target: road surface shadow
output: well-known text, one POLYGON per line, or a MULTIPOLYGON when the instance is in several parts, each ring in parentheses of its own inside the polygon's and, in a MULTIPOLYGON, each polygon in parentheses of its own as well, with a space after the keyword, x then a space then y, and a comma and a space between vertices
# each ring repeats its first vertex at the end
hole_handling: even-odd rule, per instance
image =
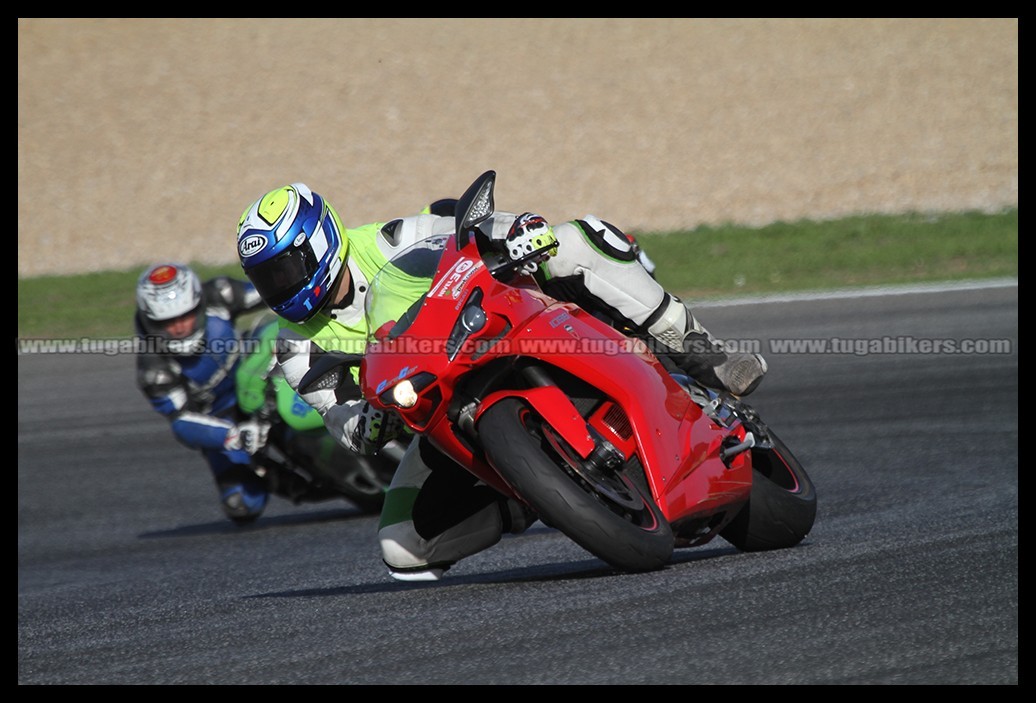
POLYGON ((266 516, 261 516, 254 524, 239 526, 224 518, 212 522, 190 525, 186 525, 168 529, 144 532, 137 536, 142 539, 201 536, 220 534, 237 534, 326 522, 366 518, 372 516, 361 512, 357 509, 345 507, 346 508, 266 516))
MULTIPOLYGON (((243 597, 247 599, 285 598, 311 598, 357 594, 394 593, 475 585, 560 582, 602 578, 636 578, 639 574, 618 571, 596 558, 578 561, 565 561, 481 574, 469 574, 452 577, 448 576, 437 582, 406 582, 394 581, 386 574, 383 582, 346 585, 330 588, 303 589, 256 594, 243 597)), ((740 553, 737 549, 732 546, 690 550, 677 550, 663 571, 682 564, 740 553)))

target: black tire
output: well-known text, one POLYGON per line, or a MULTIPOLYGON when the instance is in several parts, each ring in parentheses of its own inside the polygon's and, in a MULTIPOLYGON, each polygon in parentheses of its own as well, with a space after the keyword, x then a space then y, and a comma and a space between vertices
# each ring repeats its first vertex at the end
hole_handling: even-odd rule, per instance
POLYGON ((362 456, 354 455, 348 459, 352 464, 351 468, 338 477, 335 487, 365 514, 379 514, 383 505, 386 491, 398 462, 380 455, 362 456))
POLYGON ((598 491, 590 482, 576 476, 563 457, 559 456, 545 440, 538 417, 518 399, 508 397, 486 411, 479 423, 479 435, 489 438, 484 448, 489 461, 538 514, 541 521, 559 530, 585 549, 617 569, 634 572, 661 569, 670 559, 675 545, 672 529, 653 500, 645 495, 628 477, 620 472, 598 491), (622 502, 616 502, 607 493, 615 494, 622 502))
POLYGON ((782 441, 772 431, 766 430, 773 448, 752 448, 753 482, 749 501, 719 534, 741 551, 752 552, 787 548, 799 544, 809 533, 814 523, 817 505, 815 486, 800 463, 782 441))

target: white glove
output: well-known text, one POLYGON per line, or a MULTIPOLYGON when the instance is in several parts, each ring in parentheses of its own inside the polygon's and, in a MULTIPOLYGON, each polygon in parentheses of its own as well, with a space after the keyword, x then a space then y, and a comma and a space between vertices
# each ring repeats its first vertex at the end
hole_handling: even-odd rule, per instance
POLYGON ((354 450, 363 455, 370 455, 374 454, 389 442, 399 436, 403 429, 403 422, 395 412, 386 412, 376 408, 367 402, 363 402, 356 426, 352 434, 352 443, 354 450))
POLYGON ((558 242, 552 228, 542 216, 527 212, 516 218, 506 237, 505 242, 510 259, 515 261, 537 250, 553 245, 550 249, 534 259, 524 263, 521 268, 522 273, 533 274, 538 268, 538 263, 546 260, 557 253, 557 246, 558 242))
POLYGON ((224 441, 224 449, 229 450, 243 450, 252 456, 266 445, 270 427, 269 423, 251 419, 240 423, 230 428, 224 441))

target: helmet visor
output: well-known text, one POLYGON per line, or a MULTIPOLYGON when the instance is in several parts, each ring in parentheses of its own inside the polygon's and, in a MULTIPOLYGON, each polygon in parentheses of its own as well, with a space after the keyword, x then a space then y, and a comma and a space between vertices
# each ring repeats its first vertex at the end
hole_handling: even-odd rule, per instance
POLYGON ((205 322, 205 315, 202 309, 204 304, 200 302, 193 309, 176 317, 164 320, 154 320, 141 310, 138 316, 142 329, 146 334, 167 339, 185 339, 201 330, 205 322))
POLYGON ((305 241, 299 246, 294 246, 275 257, 250 269, 248 273, 250 279, 265 302, 272 307, 284 302, 299 292, 310 282, 318 267, 318 261, 309 242, 305 241))

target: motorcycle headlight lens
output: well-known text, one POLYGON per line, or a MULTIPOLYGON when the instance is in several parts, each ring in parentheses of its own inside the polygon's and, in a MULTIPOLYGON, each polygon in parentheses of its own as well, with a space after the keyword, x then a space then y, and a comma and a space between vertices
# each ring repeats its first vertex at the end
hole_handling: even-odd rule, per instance
POLYGON ((418 402, 418 394, 412 382, 408 379, 404 379, 394 386, 392 390, 392 395, 394 400, 400 407, 407 408, 413 407, 418 402))

